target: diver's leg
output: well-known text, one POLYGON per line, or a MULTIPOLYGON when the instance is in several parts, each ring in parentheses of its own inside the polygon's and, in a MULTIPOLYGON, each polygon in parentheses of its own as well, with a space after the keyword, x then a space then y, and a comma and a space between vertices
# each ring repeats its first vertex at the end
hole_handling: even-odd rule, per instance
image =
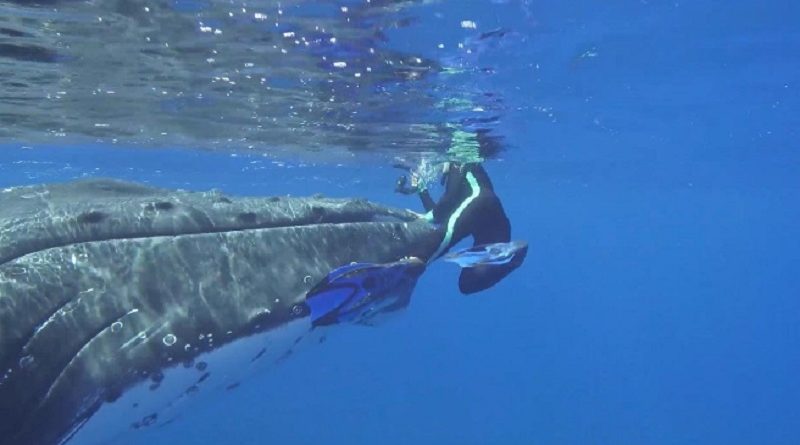
MULTIPOLYGON (((511 238, 511 230, 510 223, 498 199, 493 194, 479 197, 465 212, 465 220, 471 223, 469 228, 474 240, 474 245, 509 242, 511 238)), ((469 294, 488 289, 501 280, 522 264, 527 252, 527 246, 525 249, 519 252, 512 261, 504 265, 485 265, 462 269, 459 279, 459 288, 462 293, 469 294)))
POLYGON ((459 277, 459 290, 465 294, 472 294, 490 288, 500 281, 521 265, 524 260, 527 253, 527 245, 519 251, 509 263, 502 265, 482 265, 470 268, 463 269, 459 277))

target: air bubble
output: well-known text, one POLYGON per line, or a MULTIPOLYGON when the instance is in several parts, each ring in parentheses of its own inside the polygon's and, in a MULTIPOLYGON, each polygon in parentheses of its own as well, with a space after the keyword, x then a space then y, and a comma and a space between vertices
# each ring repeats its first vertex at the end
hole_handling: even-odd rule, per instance
POLYGON ((307 309, 301 304, 297 304, 292 307, 291 311, 292 311, 293 315, 298 316, 304 315, 306 313, 307 309))
POLYGON ((34 362, 34 358, 30 355, 26 355, 19 360, 19 367, 22 368, 26 368, 32 364, 34 362))
POLYGON ((175 335, 173 334, 168 334, 163 337, 162 341, 165 345, 169 347, 174 345, 176 343, 177 339, 175 335))
POLYGON ((118 332, 122 329, 123 325, 123 323, 119 321, 115 321, 117 322, 112 323, 110 327, 112 333, 114 333, 118 332))

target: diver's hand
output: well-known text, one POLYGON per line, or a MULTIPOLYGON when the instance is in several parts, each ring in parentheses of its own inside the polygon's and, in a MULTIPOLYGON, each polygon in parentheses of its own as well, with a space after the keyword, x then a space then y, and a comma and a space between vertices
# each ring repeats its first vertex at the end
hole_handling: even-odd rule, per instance
POLYGON ((418 191, 420 191, 420 175, 416 172, 411 172, 411 178, 410 183, 411 181, 411 187, 418 191))
POLYGON ((420 193, 426 189, 422 187, 420 175, 415 172, 411 172, 410 177, 410 186, 409 184, 409 180, 407 176, 403 175, 398 178, 396 182, 395 191, 398 193, 409 195, 409 194, 420 193))
POLYGON ((417 188, 413 184, 413 175, 412 178, 412 186, 408 186, 408 178, 404 175, 398 178, 396 182, 395 188, 395 192, 407 195, 413 194, 417 192, 417 188))

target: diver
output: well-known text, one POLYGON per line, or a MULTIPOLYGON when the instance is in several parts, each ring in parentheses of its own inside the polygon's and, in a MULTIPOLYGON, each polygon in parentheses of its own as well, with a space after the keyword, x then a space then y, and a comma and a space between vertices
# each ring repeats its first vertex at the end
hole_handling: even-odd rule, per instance
POLYGON ((397 180, 395 191, 404 194, 418 193, 427 214, 419 215, 437 228, 430 242, 420 243, 413 254, 396 262, 383 264, 354 263, 337 268, 309 291, 297 314, 309 314, 312 320, 312 328, 345 322, 369 325, 376 316, 401 310, 407 306, 417 280, 429 263, 443 256, 455 245, 468 236, 473 238, 473 247, 447 255, 444 259, 458 264, 462 267, 459 279, 459 290, 466 295, 489 289, 521 265, 527 253, 527 243, 523 241, 511 241, 511 225, 486 171, 481 164, 482 160, 494 146, 494 140, 482 132, 469 133, 455 129, 447 163, 441 163, 441 181, 444 191, 438 202, 432 198, 427 186, 437 175, 438 165, 422 161, 416 168, 403 163, 394 166, 408 170, 411 179, 404 175, 397 180))
MULTIPOLYGON (((487 173, 480 162, 493 150, 497 150, 496 141, 484 132, 468 133, 457 129, 453 135, 453 143, 448 151, 451 157, 462 161, 448 161, 443 163, 441 182, 445 189, 438 202, 431 197, 424 175, 401 164, 395 166, 409 170, 411 179, 404 175, 398 179, 395 190, 399 193, 408 194, 418 193, 426 213, 424 219, 440 227, 441 239, 437 248, 427 258, 427 262, 433 261, 446 253, 453 246, 468 236, 473 236, 473 246, 511 242, 511 225, 487 173)), ((523 244, 505 264, 486 264, 463 268, 459 278, 459 290, 465 294, 475 293, 490 288, 522 264, 527 252, 527 244, 523 244)))

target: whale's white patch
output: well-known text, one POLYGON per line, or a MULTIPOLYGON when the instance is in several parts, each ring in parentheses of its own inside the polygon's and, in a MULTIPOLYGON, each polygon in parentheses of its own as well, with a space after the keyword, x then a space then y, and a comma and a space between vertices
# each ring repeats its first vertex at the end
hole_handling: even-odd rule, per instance
POLYGON ((102 405, 94 415, 77 428, 73 435, 67 438, 63 445, 97 445, 111 443, 127 434, 136 434, 137 430, 157 428, 171 422, 180 421, 181 414, 214 395, 237 389, 252 379, 269 378, 268 369, 279 364, 295 352, 297 348, 320 343, 328 329, 310 329, 310 319, 305 317, 268 331, 234 341, 219 348, 196 357, 192 363, 178 363, 154 378, 148 378, 124 392, 117 400, 102 405))

